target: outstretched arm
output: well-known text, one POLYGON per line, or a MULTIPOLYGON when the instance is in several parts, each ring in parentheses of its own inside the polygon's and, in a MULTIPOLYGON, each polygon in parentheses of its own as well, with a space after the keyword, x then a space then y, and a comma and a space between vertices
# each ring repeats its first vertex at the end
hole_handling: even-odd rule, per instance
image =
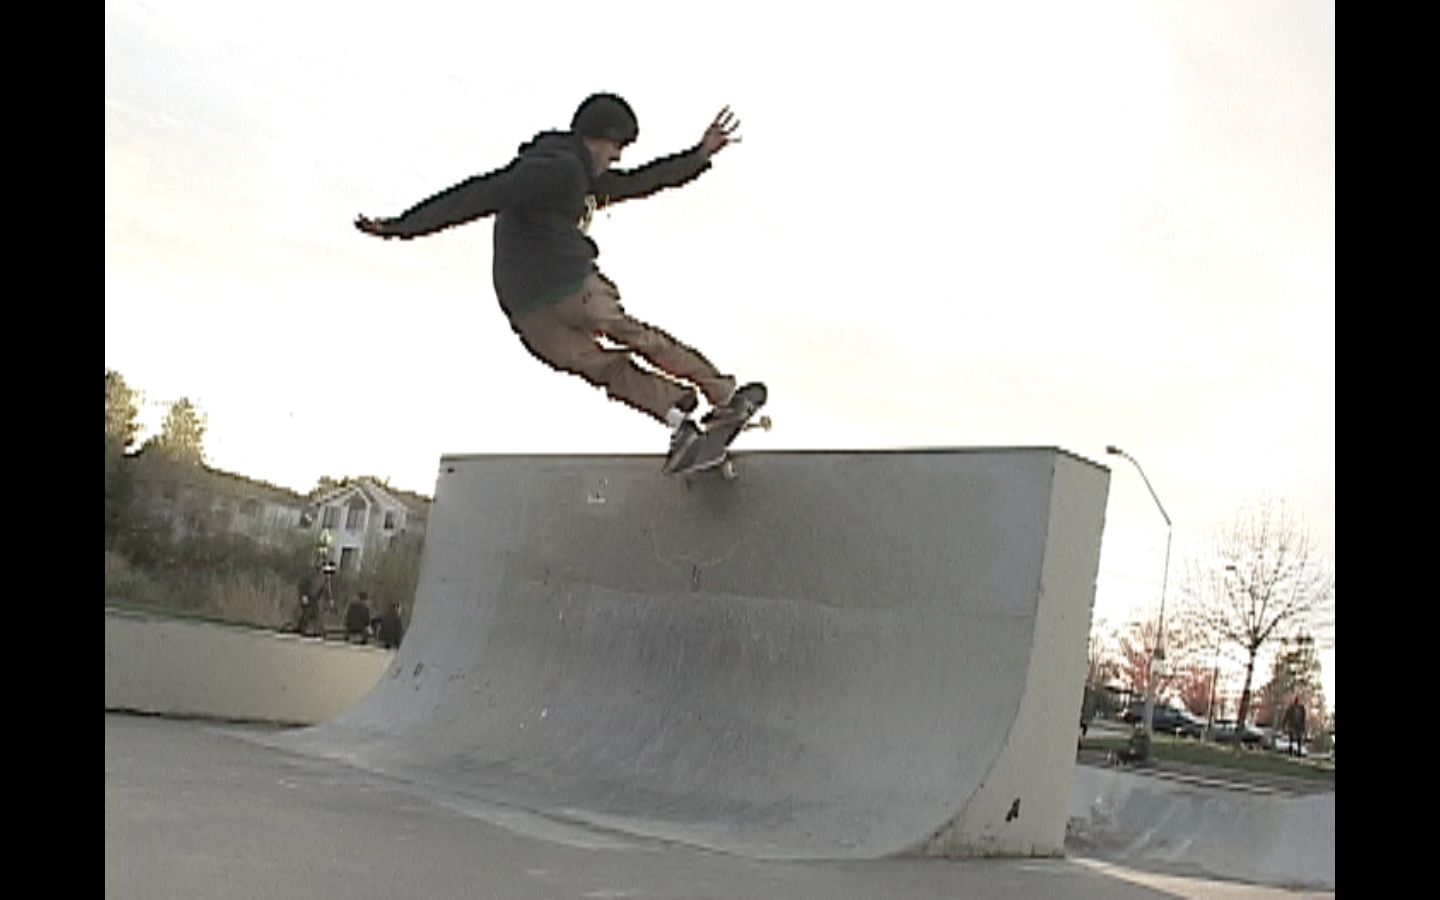
POLYGON ((428 234, 469 221, 495 211, 488 201, 487 188, 493 176, 477 176, 438 194, 413 207, 401 216, 392 218, 373 218, 361 215, 355 219, 355 227, 362 232, 376 237, 408 239, 428 234))
POLYGON ((552 156, 518 161, 500 170, 473 177, 422 202, 396 218, 373 218, 362 215, 355 218, 355 227, 363 233, 384 238, 409 239, 463 224, 513 206, 542 205, 564 196, 585 176, 577 160, 552 156))
POLYGON ((646 197, 662 189, 681 186, 694 179, 711 166, 710 157, 726 146, 741 140, 737 133, 740 122, 726 105, 707 128, 698 144, 683 152, 655 160, 637 169, 626 171, 608 170, 595 179, 596 192, 601 206, 625 200, 646 197))
POLYGON ((398 217, 390 218, 373 218, 362 215, 355 220, 355 227, 362 232, 376 237, 408 239, 429 234, 470 221, 497 211, 495 203, 495 185, 503 171, 471 178, 421 202, 398 217))

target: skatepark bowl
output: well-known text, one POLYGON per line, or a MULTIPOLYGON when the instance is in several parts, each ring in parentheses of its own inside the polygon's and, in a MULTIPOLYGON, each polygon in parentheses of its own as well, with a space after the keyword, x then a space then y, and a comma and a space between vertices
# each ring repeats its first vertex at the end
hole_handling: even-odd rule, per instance
MULTIPOLYGON (((905 856, 1060 857, 1076 813, 1075 746, 1109 475, 1107 468, 1054 448, 743 453, 741 478, 664 478, 650 456, 447 456, 441 459, 412 619, 399 651, 366 664, 373 688, 309 719, 311 727, 261 733, 256 739, 293 753, 372 773, 453 809, 486 806, 758 860, 839 860, 905 856)), ((111 685, 131 663, 107 616, 107 708, 146 709, 134 699, 112 705, 111 685)), ((1079 815, 1104 807, 1090 784, 1079 815)), ((153 673, 123 676, 131 683, 168 680, 153 673)), ((149 648, 149 664, 162 667, 164 654, 149 648)))

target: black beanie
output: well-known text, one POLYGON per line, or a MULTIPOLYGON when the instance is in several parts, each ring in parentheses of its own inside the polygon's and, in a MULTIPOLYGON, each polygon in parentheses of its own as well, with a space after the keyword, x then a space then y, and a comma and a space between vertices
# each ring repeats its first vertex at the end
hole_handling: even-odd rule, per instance
POLYGON ((623 145, 633 142, 638 134, 638 122, 631 108, 625 100, 615 94, 601 93, 590 96, 579 105, 572 119, 571 130, 583 137, 608 139, 623 145))

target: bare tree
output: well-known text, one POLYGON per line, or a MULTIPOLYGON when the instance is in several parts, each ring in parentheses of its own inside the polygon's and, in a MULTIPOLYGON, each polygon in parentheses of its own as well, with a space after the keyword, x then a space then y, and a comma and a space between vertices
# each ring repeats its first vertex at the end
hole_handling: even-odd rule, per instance
POLYGON ((1212 669, 1191 663, 1175 675, 1174 686, 1180 701, 1189 712, 1203 719, 1208 719, 1212 709, 1214 682, 1212 669))
POLYGON ((1119 664, 1110 646, 1112 636, 1107 622, 1101 620, 1094 623, 1087 646, 1087 667, 1086 686, 1098 687, 1108 685, 1119 676, 1119 664))
POLYGON ((1315 631, 1331 613, 1334 599, 1334 576, 1321 557, 1316 542, 1284 504, 1266 501, 1237 515, 1231 526, 1216 537, 1212 560, 1188 565, 1180 587, 1186 599, 1185 615, 1197 630, 1220 646, 1235 645, 1242 649, 1246 664, 1238 720, 1248 720, 1255 666, 1263 649, 1272 642, 1315 631))
POLYGON ((1167 702, 1182 693, 1182 681, 1192 665, 1197 642, 1193 625, 1182 617, 1173 616, 1166 619, 1164 640, 1158 643, 1164 650, 1164 658, 1152 661, 1152 653, 1157 644, 1157 621, 1147 619, 1135 620, 1128 623, 1116 639, 1116 672, 1122 682, 1138 695, 1146 693, 1150 680, 1154 680, 1156 702, 1167 702))
POLYGON ((1321 667, 1314 638, 1303 633, 1292 640, 1287 640, 1272 661, 1270 680, 1256 692, 1256 700, 1261 708, 1256 720, 1279 723, 1286 707, 1293 700, 1298 699, 1308 710, 1307 722, 1316 727, 1324 720, 1325 701, 1321 681, 1321 667))

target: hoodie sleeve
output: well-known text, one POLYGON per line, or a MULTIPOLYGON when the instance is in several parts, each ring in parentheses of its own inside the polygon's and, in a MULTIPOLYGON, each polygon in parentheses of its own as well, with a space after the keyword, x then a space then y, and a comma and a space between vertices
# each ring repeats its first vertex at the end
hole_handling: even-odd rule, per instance
POLYGON ((559 156, 521 157, 503 169, 470 178, 417 204, 398 217, 387 221, 387 229, 395 236, 405 238, 427 235, 514 207, 543 206, 560 203, 579 188, 585 174, 578 163, 559 156))
POLYGON ((596 177, 595 186, 598 204, 602 206, 627 200, 645 197, 664 189, 681 186, 696 178, 711 166, 709 159, 702 155, 698 145, 688 150, 659 158, 639 168, 631 170, 610 170, 596 177))

